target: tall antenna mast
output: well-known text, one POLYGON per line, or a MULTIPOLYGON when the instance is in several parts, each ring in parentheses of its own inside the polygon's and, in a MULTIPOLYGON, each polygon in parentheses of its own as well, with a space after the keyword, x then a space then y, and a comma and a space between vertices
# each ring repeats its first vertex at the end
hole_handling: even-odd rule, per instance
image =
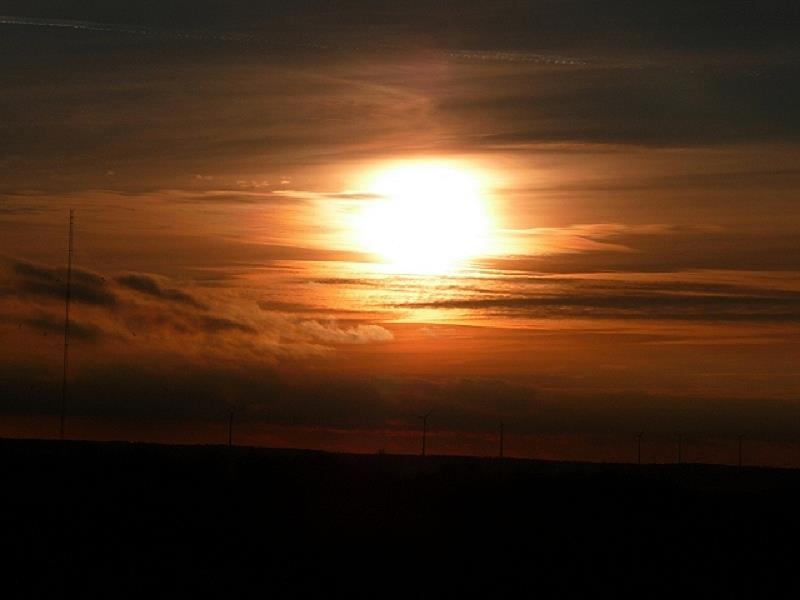
POLYGON ((59 440, 64 438, 67 395, 68 373, 69 344, 70 322, 71 280, 74 243, 74 209, 69 209, 69 230, 68 253, 67 280, 66 285, 65 308, 64 342, 63 361, 62 386, 62 396, 60 417, 59 440))
POLYGON ((502 459, 504 456, 504 424, 501 420, 499 430, 499 457, 502 459))

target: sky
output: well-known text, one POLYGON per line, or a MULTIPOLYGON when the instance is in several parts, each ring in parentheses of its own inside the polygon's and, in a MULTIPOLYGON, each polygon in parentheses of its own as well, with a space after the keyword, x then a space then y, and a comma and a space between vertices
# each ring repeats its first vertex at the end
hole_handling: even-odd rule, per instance
POLYGON ((646 460, 674 461, 676 439, 684 439, 687 459, 733 462, 737 435, 746 437, 752 463, 800 466, 800 209, 800 46, 795 31, 800 9, 795 2, 670 1, 652 2, 569 0, 475 2, 169 1, 149 2, 3 1, 0 14, 0 436, 56 437, 61 397, 69 210, 75 214, 66 436, 72 437, 206 443, 226 441, 229 410, 241 443, 365 452, 418 452, 420 415, 430 411, 430 452, 487 455, 496 453, 499 422, 505 423, 507 455, 592 460, 633 460, 636 434, 644 435, 646 460))

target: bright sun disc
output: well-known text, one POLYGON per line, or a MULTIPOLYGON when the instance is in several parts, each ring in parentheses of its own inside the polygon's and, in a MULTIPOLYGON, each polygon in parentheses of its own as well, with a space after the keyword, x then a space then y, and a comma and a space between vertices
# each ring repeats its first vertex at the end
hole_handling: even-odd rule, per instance
POLYGON ((368 184, 368 191, 375 196, 359 214, 356 227, 361 244, 366 250, 378 254, 394 272, 421 274, 443 274, 457 270, 467 260, 486 251, 490 229, 490 223, 482 194, 480 178, 469 169, 443 163, 427 162, 401 164, 379 172, 368 184))

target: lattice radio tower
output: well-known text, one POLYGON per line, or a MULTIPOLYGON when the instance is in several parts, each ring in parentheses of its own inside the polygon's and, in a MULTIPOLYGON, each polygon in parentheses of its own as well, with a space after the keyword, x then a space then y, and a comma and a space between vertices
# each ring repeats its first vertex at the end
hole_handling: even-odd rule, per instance
POLYGON ((59 439, 64 439, 66 410, 68 389, 68 370, 69 348, 70 320, 71 282, 74 245, 74 210, 70 208, 69 215, 69 226, 68 259, 65 304, 64 345, 63 352, 62 393, 60 416, 59 439))

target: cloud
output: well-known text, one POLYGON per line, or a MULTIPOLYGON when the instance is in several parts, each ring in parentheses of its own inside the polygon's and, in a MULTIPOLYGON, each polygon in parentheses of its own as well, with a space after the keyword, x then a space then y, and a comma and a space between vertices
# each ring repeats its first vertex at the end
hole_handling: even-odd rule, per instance
MULTIPOLYGON (((125 362, 110 356, 72 374, 69 414, 72 419, 87 418, 95 422, 152 423, 172 421, 190 426, 198 422, 224 422, 231 407, 236 411, 238 423, 365 430, 419 431, 418 415, 432 410, 428 423, 431 432, 495 432, 500 420, 505 422, 507 434, 537 434, 632 435, 644 428, 649 435, 732 436, 744 433, 755 438, 790 439, 797 435, 792 426, 800 416, 800 405, 793 401, 767 397, 708 398, 686 395, 621 392, 598 390, 565 393, 498 379, 470 377, 429 379, 411 378, 374 379, 308 372, 290 374, 271 368, 245 369, 229 364, 200 365, 173 356, 157 363, 125 362)), ((57 415, 60 379, 56 369, 41 363, 18 364, 11 362, 0 365, 0 414, 57 415)))
MULTIPOLYGON (((524 244, 531 244, 535 249, 536 253, 543 254, 603 251, 608 252, 632 252, 631 248, 619 243, 615 243, 609 239, 636 228, 632 228, 621 224, 600 224, 571 225, 567 227, 553 228, 538 227, 521 230, 506 230, 504 233, 512 238, 516 238, 524 244)), ((660 228, 653 230, 648 230, 647 233, 662 232, 660 228)))
MULTIPOLYGON (((171 189, 158 191, 159 195, 168 197, 171 202, 183 204, 196 204, 200 205, 213 204, 232 206, 240 205, 247 206, 260 206, 290 205, 300 204, 307 198, 302 194, 292 195, 280 193, 264 182, 258 191, 230 189, 192 190, 171 189)), ((238 187, 244 187, 244 182, 236 182, 238 187)))
MULTIPOLYGON (((235 288, 205 287, 206 302, 200 302, 194 293, 178 289, 162 276, 129 273, 108 278, 84 269, 76 270, 75 284, 79 297, 88 300, 73 309, 74 340, 93 344, 94 349, 84 348, 84 352, 96 353, 99 359, 113 340, 126 340, 125 347, 115 346, 112 352, 122 354, 145 354, 141 360, 149 361, 147 354, 166 354, 194 360, 212 360, 273 363, 278 360, 330 356, 337 346, 387 342, 393 340, 393 333, 377 324, 328 318, 313 319, 311 313, 330 314, 330 310, 316 309, 300 303, 254 303, 235 288)), ((7 278, 0 280, 0 323, 9 334, 24 339, 25 332, 63 333, 63 287, 56 268, 16 259, 8 259, 7 278), (30 295, 59 301, 32 305, 23 300, 30 295)), ((359 311, 341 310, 336 313, 359 315, 359 311)))
POLYGON ((269 312, 281 312, 291 314, 315 314, 330 315, 334 314, 349 315, 357 315, 362 313, 362 311, 355 309, 335 308, 331 306, 316 305, 312 305, 304 303, 279 300, 261 300, 256 303, 261 310, 269 312))
MULTIPOLYGON (((46 313, 38 313, 30 316, 22 316, 0 315, 0 324, 7 324, 22 329, 30 329, 46 336, 51 335, 62 339, 65 329, 64 315, 59 316, 46 313)), ((100 339, 104 333, 102 329, 93 324, 80 322, 73 317, 70 321, 70 339, 75 340, 94 342, 100 339)))
MULTIPOLYGON (((295 374, 267 366, 258 369, 244 368, 228 363, 200 364, 174 356, 155 362, 126 361, 111 356, 73 371, 69 412, 76 417, 148 422, 169 419, 190 421, 217 420, 234 407, 238 421, 300 426, 334 427, 346 429, 371 428, 418 429, 417 414, 433 409, 435 429, 482 431, 493 428, 500 417, 522 420, 541 412, 538 407, 541 403, 534 388, 502 381, 476 378, 428 380, 412 378, 373 379, 325 373, 304 372, 295 374)), ((46 365, 30 362, 22 366, 9 363, 0 366, 0 412, 52 414, 56 412, 60 379, 54 370, 48 375, 46 365), (37 389, 32 393, 30 387, 33 382, 37 389)))
POLYGON ((311 283, 323 285, 341 285, 346 286, 350 285, 359 286, 375 286, 382 285, 377 281, 364 278, 340 277, 329 277, 327 278, 315 278, 311 283))
POLYGON ((552 281, 547 277, 538 281, 540 286, 550 284, 549 288, 533 293, 527 290, 528 284, 523 283, 515 287, 512 293, 499 294, 488 291, 482 296, 465 296, 458 298, 425 300, 392 304, 393 308, 417 309, 427 308, 476 311, 477 314, 501 314, 508 317, 540 319, 631 319, 699 321, 712 322, 800 322, 800 290, 782 290, 730 284, 667 281, 663 282, 654 281, 643 283, 627 281, 558 278, 552 281))
MULTIPOLYGON (((0 206, 0 216, 7 215, 34 215, 43 213, 46 210, 41 207, 33 205, 28 206, 20 205, 15 206, 0 206)), ((11 196, 11 193, 6 195, 11 196)))
POLYGON ((145 29, 96 22, 61 19, 51 19, 29 18, 9 16, 0 16, 0 25, 11 25, 35 27, 47 27, 78 30, 108 32, 136 35, 148 35, 150 32, 145 29))
MULTIPOLYGON (((298 9, 298 3, 202 2, 181 13, 172 2, 153 3, 145 12, 133 2, 8 1, 0 44, 0 68, 9 83, 0 95, 2 188, 46 190, 0 201, 0 234, 7 251, 30 257, 62 256, 63 208, 76 202, 82 229, 77 249, 109 278, 75 269, 76 335, 84 364, 96 362, 97 385, 85 373, 75 374, 98 410, 117 392, 122 402, 193 414, 193 400, 242 397, 276 418, 322 424, 378 423, 434 404, 447 426, 482 427, 502 405, 528 427, 586 419, 600 409, 611 423, 614 404, 640 406, 600 392, 523 420, 547 395, 498 380, 412 381, 394 386, 369 380, 366 369, 450 369, 462 373, 541 369, 548 356, 564 357, 552 370, 591 370, 595 350, 604 354, 628 329, 670 331, 647 338, 715 341, 751 336, 773 344, 755 349, 729 342, 730 352, 698 351, 697 360, 749 373, 751 384, 767 370, 792 385, 799 292, 765 287, 664 281, 667 272, 683 277, 691 269, 725 269, 744 281, 744 270, 782 271, 788 278, 800 270, 795 212, 800 121, 795 5, 761 3, 734 10, 723 0, 640 3, 612 0, 599 9, 591 0, 455 4, 414 0, 340 5, 336 13, 298 9), (337 224, 325 210, 370 200, 347 182, 384 158, 448 156, 474 157, 502 181, 491 190, 497 215, 526 230, 511 235, 545 247, 480 261, 475 278, 460 285, 425 286, 413 278, 362 278, 336 261, 369 261, 371 257, 331 247, 337 224), (586 319, 643 319, 645 324, 594 322, 607 335, 555 344, 514 342, 522 319, 549 318, 541 338, 586 319), (383 304, 404 308, 410 317, 464 318, 501 315, 448 339, 444 328, 425 322, 439 337, 409 334, 409 323, 373 323, 367 310, 386 315, 383 304), (361 378, 353 381, 272 380, 261 372, 280 360, 308 359, 310 372, 336 354, 361 378), (339 303, 357 319, 332 321, 312 312, 339 303), (700 227, 635 225, 644 222, 692 223, 700 227), (438 348, 443 360, 428 365, 425 352, 438 348), (616 275, 626 282, 600 282, 590 274, 616 275), (244 364, 253 377, 221 368, 244 364), (660 281, 643 284, 635 280, 647 272, 660 281), (534 282, 529 274, 562 274, 534 282), (171 395, 143 383, 168 385, 171 395), (109 23, 144 32, 133 36, 109 23), (86 191, 112 186, 116 193, 86 191)), ((55 356, 65 286, 63 269, 20 260, 0 280, 2 356, 55 356)), ((688 390, 687 362, 664 361, 661 346, 651 372, 631 359, 612 384, 648 390, 663 377, 688 390)), ((650 406, 629 413, 661 415, 650 406)), ((642 335, 630 353, 641 354, 642 335)))
MULTIPOLYGON (((49 267, 22 260, 11 263, 11 269, 14 279, 12 283, 19 294, 55 299, 64 299, 66 295, 66 282, 67 276, 66 269, 49 267)), ((103 277, 90 271, 75 267, 72 272, 71 293, 71 298, 76 301, 94 305, 107 306, 114 306, 117 302, 117 296, 109 290, 103 277)))
POLYGON ((800 131, 800 119, 784 112, 780 89, 788 90, 788 96, 796 98, 800 90, 794 81, 799 65, 777 66, 766 63, 760 67, 764 77, 749 77, 735 61, 715 67, 701 67, 686 71, 675 68, 677 57, 670 57, 664 63, 645 67, 623 65, 613 68, 600 64, 551 73, 543 68, 521 68, 512 78, 497 67, 493 74, 489 65, 475 67, 475 73, 464 75, 460 88, 441 100, 439 108, 454 123, 460 124, 459 133, 474 146, 485 148, 508 148, 536 142, 560 142, 641 145, 652 147, 685 147, 760 141, 797 141, 800 131))
POLYGON ((351 327, 340 327, 335 320, 322 321, 316 320, 303 320, 298 323, 297 330, 302 336, 327 343, 340 344, 362 344, 372 342, 382 342, 394 340, 394 336, 390 331, 378 325, 370 324, 361 324, 351 327))
MULTIPOLYGON (((23 324, 48 334, 62 335, 65 329, 63 320, 54 319, 51 315, 44 315, 39 317, 27 318, 23 320, 23 324)), ((96 341, 103 335, 103 331, 98 327, 91 324, 84 324, 71 318, 69 326, 70 339, 78 339, 86 341, 96 341)))
POLYGON ((797 235, 781 231, 773 231, 768 234, 744 230, 731 230, 709 225, 697 227, 664 227, 650 230, 638 227, 626 228, 601 233, 573 228, 545 230, 538 235, 523 234, 515 237, 520 250, 512 255, 480 259, 475 263, 487 268, 545 273, 642 272, 676 272, 700 269, 710 270, 761 271, 800 271, 800 257, 794 250, 797 235))
POLYGON ((475 61, 519 63, 532 63, 567 66, 586 65, 587 61, 579 58, 567 56, 562 56, 551 54, 539 54, 527 52, 519 52, 492 50, 493 51, 470 50, 453 50, 447 53, 447 56, 458 60, 475 61))
POLYGON ((200 329, 208 333, 216 333, 234 331, 242 333, 253 334, 257 333, 255 328, 247 324, 241 323, 229 318, 219 317, 204 316, 194 321, 199 324, 200 329))
POLYGON ((328 200, 367 201, 384 198, 379 194, 364 192, 345 191, 341 192, 318 192, 299 190, 284 189, 274 191, 273 195, 278 198, 284 198, 292 200, 319 200, 323 201, 328 200))
POLYGON ((208 307, 189 294, 174 288, 164 288, 154 276, 142 274, 128 274, 116 278, 116 281, 123 286, 137 291, 149 296, 168 301, 184 304, 199 309, 205 309, 208 307))
POLYGON ((208 185, 210 180, 260 189, 318 166, 397 155, 507 150, 541 142, 646 145, 650 147, 701 147, 759 140, 796 142, 800 137, 800 122, 794 110, 800 91, 794 38, 780 9, 752 8, 753 20, 711 3, 700 3, 723 22, 739 24, 723 31, 712 21, 699 28, 694 8, 682 1, 674 12, 653 8, 670 28, 626 2, 598 12, 587 1, 538 4, 515 2, 487 10, 463 5, 456 11, 416 4, 402 9, 357 4, 339 9, 335 20, 325 11, 311 12, 300 19, 288 4, 266 11, 238 1, 227 10, 194 7, 189 12, 109 4, 53 3, 33 9, 21 1, 2 27, 17 30, 0 57, 0 66, 16 78, 0 100, 8 175, 3 186, 83 189, 107 187, 114 171, 113 185, 126 190, 208 185), (137 60, 166 41, 202 51, 191 65, 168 53, 153 61, 137 60), (13 57, 31 47, 24 70, 13 57), (232 44, 244 59, 229 62, 232 44), (60 67, 52 60, 54 54, 65 59, 60 67), (449 33, 442 36, 441 23, 446 21, 449 33), (84 53, 84 43, 99 51, 84 53), (597 15, 596 22, 578 15, 597 15))
POLYGON ((94 21, 67 19, 42 18, 7 16, 0 15, 0 25, 27 27, 64 29, 79 32, 97 32, 156 38, 164 40, 188 41, 221 41, 250 42, 255 41, 253 37, 244 33, 182 30, 145 27, 140 25, 128 25, 94 21))
POLYGON ((535 386, 516 383, 497 378, 455 377, 433 378, 395 377, 378 379, 374 384, 380 391, 383 402, 395 408, 393 416, 410 425, 415 421, 417 415, 432 411, 432 417, 440 426, 457 429, 479 431, 494 427, 499 420, 510 417, 519 421, 537 412, 542 402, 540 392, 535 386))

